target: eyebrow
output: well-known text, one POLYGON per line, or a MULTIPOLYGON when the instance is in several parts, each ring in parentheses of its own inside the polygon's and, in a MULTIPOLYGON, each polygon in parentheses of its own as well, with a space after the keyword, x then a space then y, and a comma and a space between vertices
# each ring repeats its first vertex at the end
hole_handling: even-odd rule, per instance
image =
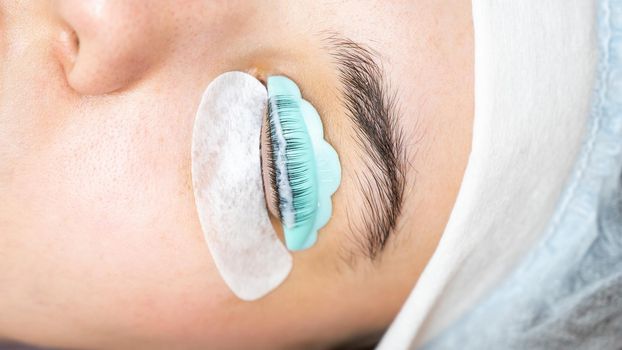
POLYGON ((347 114, 354 126, 354 139, 364 152, 362 156, 366 169, 355 171, 355 177, 359 186, 363 200, 363 206, 359 222, 353 222, 348 214, 349 225, 365 238, 359 245, 363 254, 373 260, 385 247, 396 227, 403 205, 407 164, 403 130, 398 122, 399 110, 396 95, 390 88, 376 52, 365 46, 336 34, 330 34, 325 39, 328 45, 327 49, 336 64, 341 85, 341 99, 347 114))

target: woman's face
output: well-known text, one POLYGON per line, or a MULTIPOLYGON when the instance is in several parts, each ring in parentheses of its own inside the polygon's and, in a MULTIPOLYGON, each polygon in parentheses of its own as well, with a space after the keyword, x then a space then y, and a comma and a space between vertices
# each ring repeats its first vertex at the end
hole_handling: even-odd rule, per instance
POLYGON ((451 211, 469 151, 472 110, 472 38, 469 1, 358 1, 80 0, 34 1, 2 0, 0 8, 0 337, 49 346, 87 348, 269 348, 323 346, 381 332, 395 315, 433 251, 451 211), (333 217, 312 249, 293 253, 294 267, 288 279, 272 293, 255 302, 240 301, 231 293, 216 270, 203 237, 193 197, 190 148, 195 113, 205 86, 219 74, 233 70, 247 71, 260 77, 277 73, 292 77, 323 118, 326 137, 340 155, 343 170, 342 184, 333 198, 333 217))

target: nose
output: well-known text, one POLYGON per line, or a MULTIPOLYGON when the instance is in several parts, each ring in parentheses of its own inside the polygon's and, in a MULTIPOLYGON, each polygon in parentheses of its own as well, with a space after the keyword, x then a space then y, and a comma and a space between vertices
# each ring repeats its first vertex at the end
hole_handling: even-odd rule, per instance
POLYGON ((167 47, 170 43, 171 23, 167 23, 167 14, 173 1, 159 0, 54 0, 54 8, 65 25, 60 37, 64 59, 62 59, 69 85, 79 93, 92 95, 108 93, 124 89, 140 80, 164 59, 167 52, 167 47))

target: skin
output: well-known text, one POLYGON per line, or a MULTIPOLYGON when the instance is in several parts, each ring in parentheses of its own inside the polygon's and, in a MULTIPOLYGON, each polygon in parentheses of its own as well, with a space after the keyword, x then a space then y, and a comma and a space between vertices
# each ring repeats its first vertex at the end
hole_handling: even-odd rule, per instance
POLYGON ((473 99, 473 45, 469 0, 367 1, 363 2, 309 1, 102 0, 4 1, 0 3, 0 248, 0 338, 51 347, 100 349, 154 349, 323 348, 354 338, 382 332, 396 314, 432 254, 451 212, 466 164, 471 138, 473 99), (334 217, 320 233, 320 240, 312 249, 294 254, 294 268, 284 285, 255 303, 239 301, 227 288, 213 265, 199 225, 191 186, 190 151, 193 120, 203 89, 220 73, 232 70, 250 71, 257 75, 284 74, 293 78, 323 117, 326 136, 342 157, 343 183, 334 198, 334 217), (392 87, 397 91, 410 161, 403 213, 397 230, 383 253, 373 263, 357 252, 358 234, 350 231, 347 215, 356 222, 361 199, 353 173, 364 166, 357 154, 350 123, 339 103, 336 72, 317 32, 336 31, 379 52, 392 87))

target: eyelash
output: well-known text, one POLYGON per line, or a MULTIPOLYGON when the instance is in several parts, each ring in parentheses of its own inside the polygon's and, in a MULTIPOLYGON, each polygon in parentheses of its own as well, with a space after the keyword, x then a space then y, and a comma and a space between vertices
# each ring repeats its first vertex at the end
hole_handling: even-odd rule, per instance
POLYGON ((278 209, 279 218, 284 225, 291 228, 314 217, 317 204, 317 195, 315 195, 314 180, 315 173, 312 162, 309 161, 309 155, 312 151, 311 144, 304 123, 300 121, 300 109, 299 102, 291 96, 283 95, 277 95, 269 99, 266 119, 267 127, 267 156, 268 174, 273 194, 270 199, 273 207, 278 209))

